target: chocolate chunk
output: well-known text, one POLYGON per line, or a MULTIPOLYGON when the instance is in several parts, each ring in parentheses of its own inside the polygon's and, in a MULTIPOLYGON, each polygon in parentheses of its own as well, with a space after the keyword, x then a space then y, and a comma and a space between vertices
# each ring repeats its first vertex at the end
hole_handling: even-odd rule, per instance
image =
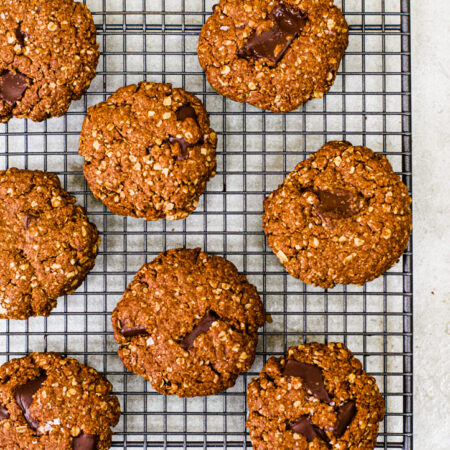
POLYGON ((273 20, 275 24, 271 29, 264 31, 260 34, 255 31, 244 45, 238 52, 238 56, 248 60, 266 58, 275 63, 279 62, 293 41, 301 32, 307 21, 307 14, 300 10, 286 6, 282 1, 269 13, 269 18, 273 20))
POLYGON ((200 335, 207 332, 213 323, 219 319, 218 315, 213 311, 209 311, 193 329, 188 335, 186 335, 180 343, 180 345, 183 349, 188 350, 193 347, 195 339, 200 335))
POLYGON ((197 122, 197 115, 195 110, 192 106, 188 104, 189 105, 184 105, 179 108, 176 112, 177 120, 179 121, 183 121, 188 118, 192 118, 193 119, 197 122))
MULTIPOLYGON (((188 148, 197 144, 191 144, 187 142, 184 138, 180 138, 172 136, 170 136, 169 141, 171 144, 178 143, 180 147, 180 153, 177 157, 178 160, 181 161, 188 159, 189 155, 188 148)), ((197 123, 197 115, 194 108, 190 105, 182 105, 176 112, 177 120, 182 121, 188 118, 193 118, 197 123)))
POLYGON ((25 38, 29 36, 21 30, 20 26, 22 26, 19 24, 15 31, 15 35, 16 39, 19 43, 22 48, 25 47, 25 38))
POLYGON ((178 143, 181 149, 180 153, 177 157, 178 160, 181 161, 188 159, 189 155, 188 148, 196 144, 189 144, 184 138, 180 138, 171 136, 169 137, 169 141, 172 145, 174 143, 178 143))
POLYGON ((36 218, 36 217, 26 214, 24 223, 25 229, 28 229, 32 223, 36 218))
POLYGON ((25 419, 31 428, 36 431, 39 426, 39 424, 36 420, 31 417, 30 413, 29 408, 33 400, 33 396, 41 387, 47 376, 44 374, 34 379, 27 382, 27 383, 16 388, 15 394, 15 398, 18 405, 21 409, 24 415, 25 419))
POLYGON ((11 106, 13 106, 22 96, 25 91, 28 87, 28 78, 20 73, 14 73, 10 71, 5 71, 0 76, 0 98, 11 106))
POLYGON ((319 215, 322 216, 333 219, 345 219, 353 216, 359 212, 362 208, 362 199, 360 195, 351 192, 343 189, 335 189, 334 191, 318 190, 313 192, 319 197, 319 203, 315 208, 319 215))
POLYGON ((121 330, 121 334, 126 337, 133 337, 135 336, 148 334, 146 331, 145 327, 141 326, 129 327, 126 325, 124 325, 121 330))
POLYGON ((10 415, 6 407, 2 405, 0 405, 0 420, 7 419, 11 416, 10 415))
POLYGON ((289 424, 289 428, 295 433, 301 434, 307 438, 308 442, 312 442, 315 438, 321 439, 326 442, 329 442, 329 439, 324 430, 317 426, 312 424, 310 418, 306 416, 302 416, 297 419, 293 422, 289 424))
POLYGON ((25 229, 28 229, 31 221, 31 216, 27 215, 25 217, 25 229))
POLYGON ((342 436, 353 419, 356 413, 356 409, 355 400, 350 401, 345 403, 339 407, 337 415, 338 415, 337 420, 335 424, 331 430, 335 436, 339 437, 342 436))
POLYGON ((73 439, 73 449, 76 450, 95 450, 97 447, 98 438, 96 435, 90 434, 81 433, 81 434, 73 439))
POLYGON ((315 397, 322 401, 329 403, 331 400, 325 388, 323 377, 321 369, 313 365, 303 363, 292 359, 288 359, 285 366, 283 373, 284 376, 292 377, 293 376, 303 378, 305 386, 315 397))

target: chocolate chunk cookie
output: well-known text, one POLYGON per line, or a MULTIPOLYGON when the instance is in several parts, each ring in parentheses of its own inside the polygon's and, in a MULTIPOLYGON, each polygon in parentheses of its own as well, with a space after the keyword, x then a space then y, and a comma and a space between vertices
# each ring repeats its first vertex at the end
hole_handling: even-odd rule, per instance
POLYGON ((352 283, 361 285, 378 277, 396 263, 407 247, 412 224, 410 205, 411 201, 406 187, 392 169, 391 165, 383 155, 374 153, 366 147, 353 147, 349 142, 329 142, 306 160, 299 163, 293 172, 289 174, 280 187, 264 200, 263 226, 270 246, 291 275, 309 284, 329 288, 339 283, 344 284, 352 283))
POLYGON ((249 413, 247 424, 254 449, 263 450, 344 449, 358 448, 367 450, 375 448, 379 423, 384 417, 384 400, 376 384, 375 379, 364 371, 360 361, 341 343, 320 344, 314 343, 289 348, 286 357, 269 359, 258 377, 253 379, 248 387, 247 398, 249 413))
POLYGON ((82 282, 89 271, 93 268, 100 241, 96 227, 88 221, 83 209, 75 204, 76 199, 63 189, 58 178, 55 174, 36 171, 13 169, 0 172, 0 259, 2 263, 0 267, 0 318, 23 319, 39 315, 47 316, 56 304, 56 297, 73 292, 82 282))
POLYGON ((330 88, 334 82, 341 59, 348 44, 348 26, 340 10, 334 5, 332 0, 251 0, 220 0, 213 13, 202 28, 198 45, 198 57, 210 84, 218 93, 238 102, 246 102, 257 107, 277 112, 291 111, 310 99, 322 97, 330 88))
POLYGON ((254 360, 257 341, 257 330, 265 323, 265 311, 255 287, 248 282, 245 276, 239 274, 235 266, 224 258, 207 254, 197 249, 173 249, 160 254, 154 261, 142 267, 125 292, 112 315, 115 341, 120 344, 118 353, 126 368, 150 381, 154 389, 163 394, 176 394, 181 397, 188 397, 217 394, 234 385, 237 376, 242 372, 249 370, 254 360))
POLYGON ((49 117, 60 116, 66 113, 72 100, 78 100, 87 89, 95 75, 99 54, 95 27, 91 13, 85 5, 71 0, 1 0, 0 8, 0 122, 7 122, 12 116, 29 118, 35 121, 41 121, 49 117))
POLYGON ((120 89, 106 101, 90 108, 83 125, 79 153, 85 157, 84 174, 95 197, 99 199, 115 214, 144 218, 148 220, 157 220, 163 218, 174 220, 185 218, 195 209, 209 179, 215 175, 216 163, 215 153, 217 138, 210 126, 207 112, 198 98, 182 89, 176 89, 170 84, 143 82, 138 85, 132 85, 120 89))
POLYGON ((26 357, 12 360, 0 367, 0 447, 7 450, 26 449, 46 450, 52 449, 101 450, 110 448, 112 432, 110 428, 118 423, 120 415, 120 406, 117 397, 111 395, 112 386, 107 379, 92 368, 83 365, 73 358, 65 358, 55 353, 32 353, 26 357))

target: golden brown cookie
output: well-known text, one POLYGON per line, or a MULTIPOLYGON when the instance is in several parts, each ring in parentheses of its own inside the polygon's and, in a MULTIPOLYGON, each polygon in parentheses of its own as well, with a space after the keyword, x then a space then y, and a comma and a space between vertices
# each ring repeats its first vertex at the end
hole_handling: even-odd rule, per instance
POLYGON ((100 241, 97 229, 87 218, 83 208, 75 204, 76 199, 63 189, 58 178, 55 174, 37 171, 13 169, 0 172, 0 258, 2 262, 0 269, 0 318, 23 319, 39 315, 47 316, 55 305, 57 297, 73 292, 82 282, 94 265, 100 241))
POLYGON ((238 102, 246 102, 257 107, 277 112, 291 111, 310 99, 322 97, 334 83, 340 62, 348 43, 348 26, 341 11, 333 4, 333 0, 221 0, 214 8, 214 12, 202 28, 198 45, 198 54, 200 63, 210 84, 218 93, 238 102))
POLYGON ((32 353, 26 357, 12 360, 0 367, 0 448, 7 450, 26 449, 45 450, 52 449, 105 450, 110 448, 112 432, 111 428, 118 423, 120 415, 120 406, 117 397, 111 395, 112 387, 108 380, 94 369, 83 365, 73 358, 65 358, 55 353, 32 353))
POLYGON ((12 116, 29 118, 35 121, 41 121, 49 117, 60 116, 66 113, 72 100, 78 100, 87 89, 95 76, 99 53, 96 41, 96 30, 91 13, 84 4, 70 0, 1 0, 0 8, 0 122, 7 122, 12 116))
POLYGON ((120 344, 118 353, 126 368, 150 381, 154 389, 163 394, 175 394, 181 397, 188 397, 217 394, 232 386, 240 373, 249 370, 254 360, 258 336, 256 331, 265 323, 265 310, 255 287, 248 282, 245 276, 239 274, 235 266, 224 258, 207 254, 197 249, 174 249, 162 253, 152 262, 143 266, 128 287, 113 313, 112 318, 115 341, 120 344))
POLYGON ((84 174, 95 197, 99 199, 115 214, 144 218, 148 220, 157 220, 163 218, 174 220, 185 218, 195 209, 209 179, 215 175, 216 163, 215 153, 217 138, 210 126, 207 112, 198 98, 182 89, 176 89, 170 84, 143 82, 138 85, 132 85, 120 89, 106 101, 90 108, 82 128, 79 153, 85 157, 84 174))
POLYGON ((376 154, 366 147, 354 146, 347 142, 334 141, 326 144, 318 151, 302 162, 289 174, 280 187, 264 200, 263 226, 269 245, 290 274, 309 284, 330 288, 339 283, 346 284, 352 283, 361 285, 378 277, 396 263, 407 247, 412 225, 410 199, 407 188, 393 170, 388 160, 382 154, 376 154))
POLYGON ((254 449, 259 450, 318 450, 358 448, 368 450, 375 448, 379 423, 384 417, 384 400, 376 384, 375 379, 364 371, 360 361, 341 343, 318 344, 314 343, 289 348, 286 356, 281 358, 269 358, 258 378, 254 378, 248 386, 247 397, 249 412, 247 424, 254 449))

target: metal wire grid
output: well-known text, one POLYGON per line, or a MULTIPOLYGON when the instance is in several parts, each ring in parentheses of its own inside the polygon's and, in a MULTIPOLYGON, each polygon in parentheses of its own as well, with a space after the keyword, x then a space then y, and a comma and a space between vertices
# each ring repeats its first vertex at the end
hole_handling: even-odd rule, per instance
POLYGON ((195 57, 199 30, 212 9, 213 0, 91 0, 86 2, 95 17, 102 54, 97 75, 88 94, 71 108, 66 116, 39 124, 15 119, 0 128, 2 168, 13 167, 56 171, 68 191, 76 195, 102 233, 102 244, 96 266, 77 293, 61 299, 49 318, 0 322, 0 362, 34 351, 59 351, 103 371, 113 384, 124 411, 113 441, 114 448, 251 448, 245 427, 247 383, 257 374, 269 356, 283 354, 288 346, 311 341, 343 341, 363 362, 365 368, 375 376, 386 400, 387 413, 379 435, 377 448, 412 448, 412 257, 411 246, 398 264, 382 277, 362 287, 348 286, 325 291, 298 282, 284 272, 264 239, 261 225, 262 199, 278 185, 295 164, 330 139, 344 139, 384 152, 411 191, 410 30, 408 0, 343 0, 339 3, 350 25, 350 44, 331 93, 289 114, 268 113, 221 98, 209 87, 195 57), (159 395, 140 378, 126 372, 117 356, 109 317, 126 286, 140 266, 167 248, 196 246, 224 256, 234 262, 257 287, 274 322, 265 326, 260 336, 256 361, 250 373, 240 376, 235 387, 216 397, 181 399, 159 395), (197 94, 205 103, 219 137, 217 176, 211 181, 197 210, 184 221, 151 223, 113 215, 91 196, 81 172, 82 159, 77 155, 79 133, 87 107, 103 100, 120 86, 143 80, 171 82, 197 94))

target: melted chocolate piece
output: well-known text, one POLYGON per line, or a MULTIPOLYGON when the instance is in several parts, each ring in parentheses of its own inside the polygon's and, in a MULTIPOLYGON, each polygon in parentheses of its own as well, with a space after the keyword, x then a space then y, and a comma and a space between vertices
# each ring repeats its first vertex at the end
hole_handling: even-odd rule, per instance
POLYGON ((189 105, 184 105, 179 108, 176 112, 176 116, 178 121, 183 121, 188 118, 192 118, 193 119, 197 122, 197 115, 195 110, 192 106, 188 104, 189 105))
POLYGON ((123 336, 128 337, 133 337, 135 336, 148 334, 146 331, 145 327, 141 326, 129 327, 125 325, 124 325, 120 331, 123 336))
POLYGON ((323 377, 321 369, 313 365, 303 363, 292 359, 288 359, 285 366, 283 373, 284 376, 292 377, 293 376, 302 378, 305 386, 315 397, 322 401, 329 403, 331 400, 325 388, 323 377))
POLYGON ((361 210, 361 198, 359 195, 343 189, 338 188, 333 191, 319 190, 313 192, 319 197, 319 203, 315 208, 319 215, 327 218, 336 219, 345 219, 353 216, 361 210))
MULTIPOLYGON (((24 223, 25 229, 28 229, 37 218, 37 217, 30 215, 27 214, 25 217, 24 223)), ((81 248, 80 251, 82 250, 81 248)))
POLYGON ((303 416, 297 419, 289 424, 289 428, 295 433, 301 434, 307 438, 308 442, 311 442, 317 438, 322 440, 328 443, 329 439, 324 430, 317 426, 313 425, 309 417, 303 416))
POLYGON ((33 400, 33 396, 41 387, 47 376, 44 374, 36 378, 27 382, 27 383, 16 388, 15 394, 15 398, 18 405, 21 409, 24 415, 25 419, 31 428, 36 431, 39 426, 39 424, 36 420, 31 417, 30 413, 29 408, 33 400))
POLYGON ((188 350, 193 347, 195 339, 200 335, 207 332, 213 323, 219 319, 218 315, 213 311, 209 311, 193 329, 190 333, 185 336, 180 343, 180 345, 183 349, 188 350))
POLYGON ((336 437, 342 436, 353 419, 356 413, 356 409, 355 400, 350 401, 345 403, 338 408, 337 416, 337 420, 335 424, 331 430, 336 437))
POLYGON ((76 450, 95 450, 97 447, 98 438, 96 435, 90 434, 86 434, 82 432, 81 434, 73 439, 73 449, 76 450))
POLYGON ((2 405, 0 405, 0 420, 7 419, 11 416, 10 415, 6 407, 2 405))
POLYGON ((31 221, 31 219, 32 221, 31 216, 27 215, 25 217, 25 229, 28 229, 31 221))
POLYGON ((10 71, 5 71, 0 76, 0 98, 11 106, 13 106, 22 96, 28 87, 28 78, 20 73, 14 73, 10 71))
MULTIPOLYGON (((197 144, 191 144, 187 142, 184 138, 180 138, 172 136, 170 136, 168 141, 172 144, 175 143, 179 144, 181 150, 180 155, 177 156, 177 160, 182 161, 188 159, 189 155, 188 148, 197 144)), ((188 118, 193 118, 197 123, 197 115, 194 108, 190 104, 184 105, 179 108, 176 112, 177 120, 179 121, 183 121, 188 118)))
POLYGON ((25 47, 25 38, 28 37, 28 34, 24 33, 21 29, 19 24, 15 31, 15 36, 17 40, 22 48, 25 47))
POLYGON ((260 34, 255 31, 244 45, 238 52, 238 56, 248 60, 266 58, 275 63, 280 61, 293 41, 301 32, 307 21, 307 14, 300 10, 288 7, 282 1, 269 13, 269 18, 273 20, 275 24, 271 29, 264 31, 260 34))
POLYGON ((188 148, 196 144, 189 144, 184 138, 179 138, 171 136, 169 137, 169 141, 172 145, 174 143, 178 143, 180 147, 181 153, 180 151, 180 155, 177 156, 177 160, 182 161, 188 159, 189 155, 188 148))

